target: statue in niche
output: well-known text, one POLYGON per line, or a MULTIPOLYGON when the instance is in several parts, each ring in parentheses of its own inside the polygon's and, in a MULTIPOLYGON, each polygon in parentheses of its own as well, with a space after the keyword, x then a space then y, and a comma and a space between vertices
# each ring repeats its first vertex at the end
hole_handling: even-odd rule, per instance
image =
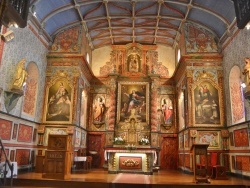
POLYGON ((134 53, 128 56, 128 71, 131 72, 139 72, 140 68, 140 60, 139 55, 138 55, 134 53))
POLYGON ((13 83, 11 89, 11 90, 18 91, 23 91, 23 86, 24 86, 28 75, 26 70, 25 69, 25 64, 26 60, 24 57, 17 65, 14 77, 13 83))
POLYGON ((97 97, 94 103, 93 108, 93 116, 94 124, 96 125, 101 124, 99 125, 104 124, 104 117, 106 109, 105 102, 103 98, 99 96, 100 97, 97 97))
POLYGON ((245 81, 246 86, 249 86, 250 84, 250 58, 245 58, 245 64, 243 72, 243 75, 245 75, 244 79, 245 81))

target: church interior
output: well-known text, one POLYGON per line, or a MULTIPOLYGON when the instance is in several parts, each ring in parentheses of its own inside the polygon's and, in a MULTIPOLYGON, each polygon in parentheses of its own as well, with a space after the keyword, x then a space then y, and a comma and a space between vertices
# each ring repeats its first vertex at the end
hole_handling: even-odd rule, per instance
MULTIPOLYGON (((250 178, 250 44, 250 4, 248 0, 151 0, 1 0, 0 5, 1 38, 0 43, 0 156, 0 186, 10 183, 27 185, 29 174, 25 182, 17 179, 30 173, 42 180, 52 179, 57 180, 71 180, 76 172, 79 177, 87 179, 88 175, 97 176, 105 176, 107 179, 129 175, 126 181, 134 178, 154 178, 158 175, 183 178, 175 173, 187 175, 191 184, 201 183, 204 187, 216 181, 216 186, 228 186, 234 177, 250 178)), ((113 187, 110 185, 102 184, 102 187, 113 187)), ((91 187, 99 187, 91 183, 91 187)), ((250 185, 250 180, 246 184, 250 185)))

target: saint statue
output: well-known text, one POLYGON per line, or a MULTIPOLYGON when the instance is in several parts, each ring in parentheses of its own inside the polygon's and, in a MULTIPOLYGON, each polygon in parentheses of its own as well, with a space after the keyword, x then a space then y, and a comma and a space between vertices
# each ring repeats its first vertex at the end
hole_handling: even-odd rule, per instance
POLYGON ((139 70, 139 63, 138 58, 136 54, 132 54, 130 59, 129 66, 129 72, 138 72, 139 70))
POLYGON ((245 58, 245 64, 243 72, 243 75, 245 75, 245 83, 248 87, 250 84, 250 58, 245 58))
POLYGON ((25 64, 26 60, 24 57, 17 65, 14 77, 14 80, 12 85, 12 89, 22 91, 28 75, 25 69, 25 64))

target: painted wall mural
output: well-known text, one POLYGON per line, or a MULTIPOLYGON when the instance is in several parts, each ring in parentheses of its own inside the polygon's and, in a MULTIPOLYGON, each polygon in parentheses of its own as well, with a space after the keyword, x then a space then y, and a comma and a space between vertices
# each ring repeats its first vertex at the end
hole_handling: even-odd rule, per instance
POLYGON ((81 32, 82 34, 82 28, 78 27, 71 28, 63 32, 58 34, 55 39, 52 46, 51 47, 51 52, 70 53, 80 53, 81 48, 79 45, 80 42, 82 37, 81 32))
POLYGON ((188 53, 201 52, 218 52, 217 40, 215 36, 204 28, 197 26, 199 25, 193 24, 185 24, 185 34, 186 46, 186 50, 188 53))
POLYGON ((220 148, 220 133, 217 131, 199 131, 198 133, 197 142, 201 144, 209 144, 209 148, 220 148))

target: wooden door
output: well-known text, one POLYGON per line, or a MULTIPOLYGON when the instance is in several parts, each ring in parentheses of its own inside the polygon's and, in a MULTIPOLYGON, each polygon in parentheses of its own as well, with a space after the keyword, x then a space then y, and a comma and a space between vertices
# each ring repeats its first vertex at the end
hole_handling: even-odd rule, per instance
POLYGON ((102 167, 104 163, 104 150, 103 152, 104 145, 104 134, 100 133, 90 133, 92 134, 88 134, 88 140, 87 145, 88 151, 94 151, 98 153, 94 154, 93 155, 88 152, 87 155, 91 155, 92 157, 92 167, 102 167))
POLYGON ((163 137, 161 148, 160 157, 160 168, 163 169, 175 170, 177 169, 178 155, 178 142, 176 136, 175 138, 163 137))

